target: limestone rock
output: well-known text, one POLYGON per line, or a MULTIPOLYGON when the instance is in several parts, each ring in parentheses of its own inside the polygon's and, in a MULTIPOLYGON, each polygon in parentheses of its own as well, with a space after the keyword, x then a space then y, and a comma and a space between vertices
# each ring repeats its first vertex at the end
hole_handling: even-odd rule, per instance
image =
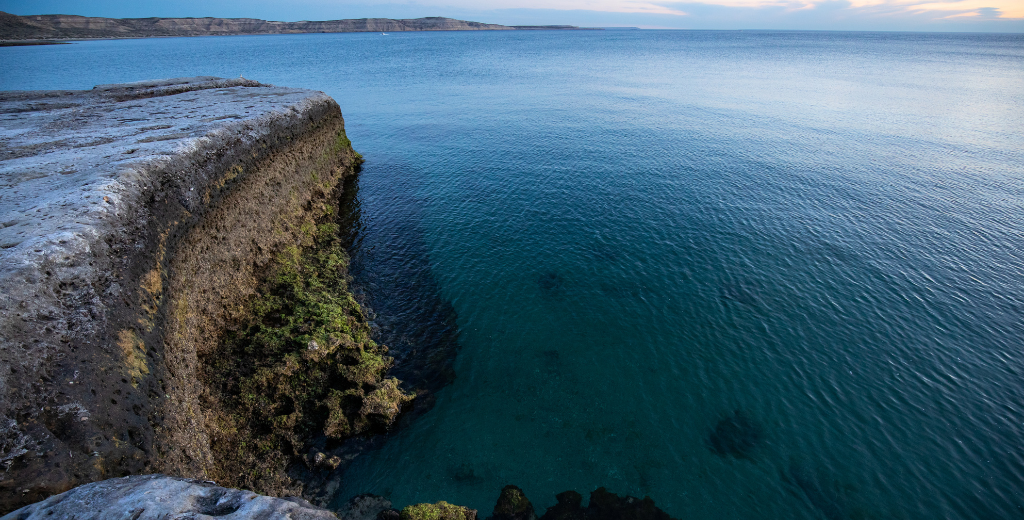
POLYGON ((12 512, 0 520, 29 520, 63 518, 74 518, 78 520, 105 520, 122 519, 145 520, 195 520, 217 518, 226 520, 245 519, 336 520, 337 516, 329 511, 315 507, 301 499, 290 498, 286 499, 263 496, 252 492, 225 488, 203 481, 157 475, 146 475, 111 479, 82 486, 12 512))
POLYGON ((342 180, 353 173, 360 157, 351 149, 338 103, 322 92, 273 86, 244 79, 197 77, 100 86, 88 91, 0 91, 0 514, 86 483, 125 475, 159 472, 195 478, 223 480, 209 435, 215 425, 204 400, 201 356, 216 349, 222 331, 245 311, 244 302, 257 291, 259 273, 280 250, 301 242, 305 230, 342 180))

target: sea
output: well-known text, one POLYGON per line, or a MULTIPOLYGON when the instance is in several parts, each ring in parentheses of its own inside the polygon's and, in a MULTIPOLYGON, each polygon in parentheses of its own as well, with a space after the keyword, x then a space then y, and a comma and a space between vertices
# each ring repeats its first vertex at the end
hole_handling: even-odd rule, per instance
POLYGON ((1024 519, 1024 34, 597 30, 575 31, 352 33, 85 41, 67 45, 0 48, 0 89, 88 89, 98 84, 201 75, 236 77, 325 91, 340 103, 352 143, 367 161, 349 192, 353 284, 399 364, 427 359, 448 371, 422 407, 347 468, 333 505, 364 492, 387 496, 396 507, 442 500, 471 507, 488 516, 503 485, 519 485, 540 514, 566 489, 648 497, 678 519, 1024 519))

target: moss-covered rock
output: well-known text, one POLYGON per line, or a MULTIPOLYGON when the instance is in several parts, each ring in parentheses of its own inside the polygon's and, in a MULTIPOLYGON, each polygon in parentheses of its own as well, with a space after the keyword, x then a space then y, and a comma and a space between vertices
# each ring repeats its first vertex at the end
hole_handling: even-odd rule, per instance
POLYGON ((451 504, 444 501, 441 501, 434 504, 424 503, 408 506, 401 510, 400 516, 401 520, 477 520, 477 511, 461 506, 451 504))
MULTIPOLYGON (((340 243, 336 224, 309 224, 303 228, 303 242, 281 252, 267 276, 268 281, 251 304, 251 318, 230 336, 217 356, 208 361, 208 374, 219 393, 222 413, 218 417, 220 438, 215 441, 231 443, 235 449, 227 451, 232 460, 222 462, 227 474, 222 476, 234 486, 266 490, 268 479, 282 479, 286 465, 303 457, 310 448, 310 440, 322 435, 335 442, 357 434, 384 432, 413 396, 401 390, 397 379, 383 377, 393 363, 385 347, 370 339, 370 329, 363 312, 349 292, 347 270, 348 259, 340 243)), ((330 468, 331 464, 312 464, 319 469, 330 468)))
POLYGON ((519 487, 512 485, 507 485, 502 490, 496 503, 491 520, 536 520, 536 515, 533 506, 519 487))

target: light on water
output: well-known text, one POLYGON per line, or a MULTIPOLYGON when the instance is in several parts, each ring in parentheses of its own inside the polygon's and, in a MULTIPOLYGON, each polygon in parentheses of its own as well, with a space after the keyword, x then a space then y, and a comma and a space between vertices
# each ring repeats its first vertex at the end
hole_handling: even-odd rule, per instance
POLYGON ((676 518, 919 519, 1020 518, 1024 510, 1024 37, 1018 35, 643 31, 533 31, 311 35, 99 41, 66 46, 3 48, 3 89, 88 88, 100 83, 208 74, 323 90, 340 102, 354 146, 368 159, 358 184, 354 272, 400 362, 418 344, 459 344, 452 383, 432 396, 436 402, 350 466, 336 501, 364 492, 388 495, 396 506, 444 500, 489 512, 503 484, 517 484, 541 511, 566 489, 647 496, 676 518))

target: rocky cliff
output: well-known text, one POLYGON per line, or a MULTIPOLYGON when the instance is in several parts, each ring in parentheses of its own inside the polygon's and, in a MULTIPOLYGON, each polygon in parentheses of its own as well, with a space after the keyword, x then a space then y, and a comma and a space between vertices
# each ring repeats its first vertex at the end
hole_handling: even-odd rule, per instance
POLYGON ((367 322, 346 288, 346 259, 337 242, 332 221, 343 180, 355 172, 362 158, 352 150, 338 105, 324 93, 265 85, 244 79, 190 78, 97 87, 89 91, 0 92, 0 467, 0 511, 9 510, 87 482, 132 474, 158 472, 223 482, 273 494, 302 490, 284 474, 290 464, 331 465, 305 452, 305 436, 330 430, 336 439, 387 427, 409 396, 383 375, 392 362, 370 338, 367 322))
MULTIPOLYGON (((117 38, 155 37, 160 36, 186 36, 311 33, 432 31, 473 30, 514 30, 518 27, 458 20, 441 17, 432 17, 400 20, 381 18, 347 19, 343 20, 284 22, 245 18, 228 19, 222 18, 154 18, 120 19, 89 17, 69 15, 42 15, 20 16, 0 12, 0 39, 15 40, 38 39, 117 38)), ((522 29, 579 29, 572 26, 523 26, 522 29)))

